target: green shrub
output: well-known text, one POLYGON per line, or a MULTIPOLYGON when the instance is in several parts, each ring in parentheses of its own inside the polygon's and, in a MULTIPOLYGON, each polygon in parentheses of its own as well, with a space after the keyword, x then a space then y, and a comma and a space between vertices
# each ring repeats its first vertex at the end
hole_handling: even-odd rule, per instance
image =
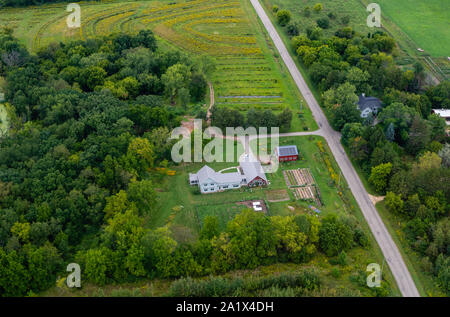
POLYGON ((276 15, 278 24, 281 26, 285 26, 289 23, 291 19, 291 15, 290 11, 286 10, 279 10, 276 15))
POLYGON ((309 6, 305 7, 303 10, 303 14, 307 17, 309 17, 311 15, 311 11, 309 6))
POLYGON ((341 276, 341 272, 338 268, 334 267, 331 271, 332 272, 330 272, 333 277, 335 278, 339 278, 341 276))
POLYGON ((323 5, 321 3, 317 3, 313 6, 313 10, 317 13, 321 12, 323 8, 323 5))
POLYGON ((338 263, 343 266, 347 265, 347 256, 345 252, 346 251, 342 251, 338 256, 338 263))
POLYGON ((326 17, 322 17, 324 18, 320 18, 316 21, 318 26, 323 29, 328 29, 330 26, 330 22, 328 18, 326 17))

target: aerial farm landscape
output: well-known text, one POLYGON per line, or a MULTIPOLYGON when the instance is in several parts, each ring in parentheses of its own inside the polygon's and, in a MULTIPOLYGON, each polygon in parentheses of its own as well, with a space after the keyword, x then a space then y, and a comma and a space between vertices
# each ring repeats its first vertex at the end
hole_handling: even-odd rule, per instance
POLYGON ((364 0, 140 0, 68 1, 46 0, 0 0, 0 297, 448 297, 450 293, 450 2, 445 0, 380 0, 375 3, 364 0))

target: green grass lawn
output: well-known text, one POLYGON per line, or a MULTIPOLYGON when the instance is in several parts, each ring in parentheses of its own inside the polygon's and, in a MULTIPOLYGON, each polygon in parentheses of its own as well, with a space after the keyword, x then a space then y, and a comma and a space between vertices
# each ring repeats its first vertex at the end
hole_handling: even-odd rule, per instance
POLYGON ((377 2, 381 5, 382 14, 389 18, 401 28, 416 44, 434 57, 445 57, 450 56, 450 2, 447 0, 380 0, 377 2))
MULTIPOLYGON (((309 210, 308 205, 313 205, 319 209, 324 215, 330 212, 352 212, 357 206, 353 202, 345 203, 340 196, 338 189, 331 179, 327 168, 321 157, 317 143, 319 140, 326 144, 325 140, 321 137, 317 136, 307 136, 303 137, 286 137, 280 138, 279 145, 296 145, 301 157, 298 161, 280 163, 278 171, 272 174, 267 174, 268 179, 271 183, 271 189, 287 189, 283 174, 283 170, 290 170, 300 168, 309 168, 318 186, 321 193, 322 207, 316 204, 308 201, 298 201, 294 204, 291 202, 284 202, 270 203, 271 214, 279 214, 283 215, 292 214, 288 206, 292 206, 301 211, 309 210)), ((251 142, 252 151, 256 156, 257 150, 257 139, 251 142)), ((334 161, 333 167, 336 171, 340 171, 337 165, 334 161)), ((267 146, 270 149, 270 139, 268 139, 267 146)), ((295 198, 289 190, 292 201, 295 198)), ((351 194, 347 189, 347 194, 351 196, 351 194)), ((342 185, 345 181, 342 177, 342 185)))

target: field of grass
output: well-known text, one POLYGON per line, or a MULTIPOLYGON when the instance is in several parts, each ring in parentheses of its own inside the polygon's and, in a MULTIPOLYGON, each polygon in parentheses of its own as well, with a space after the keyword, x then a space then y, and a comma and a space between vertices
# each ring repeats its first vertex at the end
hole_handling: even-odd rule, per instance
POLYGON ((239 213, 243 210, 247 208, 247 207, 243 205, 239 205, 235 203, 230 203, 226 204, 210 205, 204 206, 200 206, 196 207, 196 214, 198 218, 199 225, 202 226, 204 222, 205 217, 210 216, 217 216, 219 222, 219 226, 220 230, 225 230, 227 223, 235 217, 239 213))
POLYGON ((429 0, 425 1, 419 0, 378 0, 381 7, 382 13, 398 25, 418 46, 426 51, 434 57, 445 57, 450 56, 450 2, 446 0, 429 0))
MULTIPOLYGON (((344 212, 353 215, 358 207, 347 187, 344 179, 339 180, 341 186, 337 189, 336 182, 332 181, 326 163, 321 157, 317 142, 321 141, 324 145, 334 170, 339 176, 339 169, 327 147, 324 138, 317 136, 289 137, 280 139, 280 145, 296 144, 302 157, 299 161, 282 163, 276 173, 266 175, 271 184, 266 188, 244 188, 217 193, 207 194, 200 194, 196 186, 189 186, 188 181, 188 174, 196 172, 206 163, 189 163, 173 168, 177 172, 175 176, 169 176, 163 179, 160 184, 160 196, 164 204, 148 223, 151 228, 161 226, 169 222, 174 224, 188 227, 194 232, 200 228, 201 221, 205 215, 213 213, 217 214, 219 218, 230 219, 221 215, 228 212, 236 213, 238 209, 236 202, 255 199, 266 200, 269 215, 292 215, 300 213, 307 213, 314 214, 308 206, 313 205, 321 210, 321 215, 325 215, 330 212, 344 212), (309 168, 321 192, 322 207, 309 201, 295 201, 292 193, 286 185, 283 174, 283 170, 302 168, 309 168), (290 199, 286 201, 274 202, 269 202, 273 195, 273 191, 286 190, 290 199)), ((214 170, 218 171, 228 167, 239 166, 237 162, 208 163, 214 170)), ((236 158, 244 151, 240 143, 235 146, 236 158)), ((251 144, 253 153, 256 153, 257 143, 255 139, 251 144)), ((270 148, 270 138, 267 144, 270 148)))
POLYGON ((286 106, 290 107, 294 113, 292 124, 292 131, 317 129, 316 124, 309 109, 304 107, 302 118, 297 115, 302 97, 293 82, 285 66, 279 58, 268 36, 258 20, 249 2, 244 0, 229 1, 225 0, 131 1, 116 0, 114 1, 81 3, 82 12, 80 29, 69 30, 66 25, 65 4, 47 5, 23 9, 17 8, 4 9, 0 14, 0 25, 8 25, 14 29, 14 34, 30 48, 35 50, 54 41, 66 41, 91 38, 119 31, 133 33, 150 28, 161 39, 171 46, 177 47, 194 54, 207 54, 215 59, 217 68, 211 79, 215 90, 216 104, 233 108, 243 112, 251 108, 268 109, 278 113, 286 106))

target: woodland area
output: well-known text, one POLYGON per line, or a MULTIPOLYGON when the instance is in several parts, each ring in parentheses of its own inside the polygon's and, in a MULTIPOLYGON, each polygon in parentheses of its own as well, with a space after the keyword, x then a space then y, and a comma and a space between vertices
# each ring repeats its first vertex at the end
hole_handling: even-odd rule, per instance
MULTIPOLYGON (((30 55, 8 31, 4 30, 0 37, 1 73, 5 78, 6 100, 15 109, 8 135, 3 137, 0 144, 0 262, 0 293, 4 296, 21 296, 45 290, 54 285, 57 276, 64 273, 64 265, 71 262, 79 263, 87 280, 98 285, 158 277, 167 278, 216 274, 238 269, 251 269, 261 265, 288 261, 298 263, 309 260, 318 252, 347 261, 345 251, 358 246, 368 248, 368 237, 354 218, 330 215, 321 220, 308 215, 271 217, 249 210, 237 215, 221 233, 216 217, 208 217, 195 243, 182 243, 176 240, 168 226, 150 230, 145 225, 148 217, 160 202, 154 187, 154 167, 167 166, 172 143, 168 138, 170 129, 179 125, 183 98, 203 98, 207 86, 205 77, 210 65, 208 59, 190 57, 177 51, 161 50, 151 31, 142 31, 134 36, 119 34, 91 40, 51 45, 40 50, 37 55, 30 55)), ((389 287, 383 282, 384 288, 374 290, 372 294, 383 295, 389 294, 389 287)))

